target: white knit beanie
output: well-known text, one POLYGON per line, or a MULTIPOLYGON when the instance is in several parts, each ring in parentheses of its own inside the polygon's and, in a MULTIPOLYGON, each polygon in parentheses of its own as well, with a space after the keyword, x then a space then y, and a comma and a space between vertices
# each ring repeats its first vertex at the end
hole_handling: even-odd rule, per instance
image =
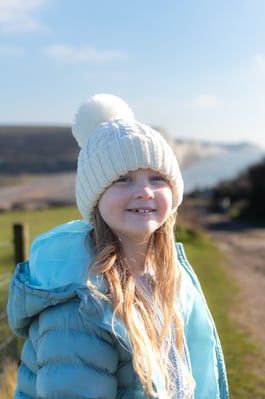
POLYGON ((76 199, 79 210, 84 219, 90 222, 93 211, 102 193, 109 186, 121 176, 131 171, 141 168, 149 168, 159 172, 167 178, 172 186, 173 198, 173 210, 177 209, 183 199, 183 181, 177 160, 172 149, 162 135, 150 127, 135 121, 133 113, 126 103, 118 97, 107 94, 98 94, 80 106, 75 115, 72 128, 73 135, 81 148, 78 159, 76 183, 76 199))

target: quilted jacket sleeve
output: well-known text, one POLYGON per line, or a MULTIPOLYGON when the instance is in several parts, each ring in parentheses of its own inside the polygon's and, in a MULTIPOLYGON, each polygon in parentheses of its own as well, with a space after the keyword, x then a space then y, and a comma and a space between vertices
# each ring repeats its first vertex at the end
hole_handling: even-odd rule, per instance
POLYGON ((50 308, 40 315, 39 324, 39 337, 37 351, 37 359, 39 368, 37 376, 37 390, 39 397, 44 398, 101 398, 112 399, 116 398, 117 386, 117 382, 115 376, 117 368, 118 357, 110 335, 89 322, 86 326, 78 311, 80 301, 76 300, 69 303, 64 303, 50 308))
POLYGON ((109 332, 105 331, 84 318, 80 312, 80 299, 77 294, 78 290, 71 286, 62 287, 58 290, 50 291, 36 289, 28 284, 27 273, 28 268, 26 263, 18 266, 10 285, 8 305, 7 311, 11 328, 16 333, 25 337, 26 341, 22 353, 22 362, 18 372, 18 383, 15 398, 20 399, 44 398, 49 399, 55 398, 62 399, 70 398, 74 399, 91 398, 95 399, 100 398, 115 399, 117 394, 117 384, 116 375, 118 360, 117 350, 113 342, 113 338, 109 332))

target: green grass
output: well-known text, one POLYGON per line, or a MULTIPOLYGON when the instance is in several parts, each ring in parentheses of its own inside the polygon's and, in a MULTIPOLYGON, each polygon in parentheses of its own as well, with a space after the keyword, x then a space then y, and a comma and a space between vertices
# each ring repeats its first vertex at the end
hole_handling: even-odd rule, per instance
MULTIPOLYGON (((237 293, 238 288, 234 282, 229 279, 228 266, 226 260, 213 244, 208 240, 207 236, 197 229, 189 228, 180 228, 177 235, 178 241, 183 242, 189 260, 197 273, 218 329, 225 356, 229 382, 231 399, 265 399, 265 377, 259 377, 256 371, 259 366, 259 347, 251 341, 249 337, 234 324, 229 317, 230 305, 239 300, 237 293)), ((34 211, 0 213, 0 242, 7 241, 12 242, 12 225, 17 222, 29 224, 31 241, 37 235, 54 226, 80 217, 76 207, 65 207, 34 211)), ((14 270, 14 258, 13 247, 11 243, 6 246, 0 247, 0 274, 14 270)), ((0 312, 5 306, 7 291, 7 286, 0 289, 0 312)), ((2 336, 8 328, 6 324, 1 322, 0 329, 0 342, 2 336)))
MULTIPOLYGON (((26 211, 15 211, 4 213, 0 213, 0 262, 0 313, 5 310, 8 287, 8 283, 1 285, 2 277, 7 273, 11 274, 15 266, 14 248, 13 241, 13 224, 20 223, 24 223, 29 226, 30 238, 30 242, 38 235, 47 230, 59 224, 72 220, 81 218, 77 209, 77 207, 61 207, 42 210, 26 211)), ((10 334, 10 330, 5 319, 0 319, 0 343, 10 334)))
POLYGON ((0 242, 9 242, 9 244, 0 247, 1 252, 0 259, 0 274, 10 270, 10 266, 14 265, 14 250, 12 242, 13 240, 13 224, 18 223, 24 223, 29 226, 30 236, 30 241, 32 241, 34 237, 55 226, 70 220, 79 219, 80 215, 76 207, 72 206, 72 207, 58 207, 43 210, 25 211, 16 211, 4 213, 0 213, 0 223, 1 227, 0 232, 0 242))
POLYGON ((239 300, 237 284, 230 280, 227 270, 229 266, 226 260, 220 252, 212 242, 208 240, 207 236, 199 232, 192 231, 192 233, 185 229, 178 232, 178 240, 183 242, 187 256, 195 271, 199 279, 218 330, 224 352, 227 370, 231 399, 265 399, 265 377, 259 376, 257 371, 261 361, 259 344, 252 342, 249 336, 232 322, 229 316, 229 308, 239 300))

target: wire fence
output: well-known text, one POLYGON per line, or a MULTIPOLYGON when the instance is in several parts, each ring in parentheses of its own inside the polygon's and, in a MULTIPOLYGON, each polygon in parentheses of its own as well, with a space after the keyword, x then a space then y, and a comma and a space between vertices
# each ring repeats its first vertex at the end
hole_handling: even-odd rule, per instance
MULTIPOLYGON (((1 273, 0 276, 0 284, 1 294, 6 291, 2 289, 7 286, 9 283, 11 276, 11 271, 6 271, 8 272, 1 273)), ((0 248, 13 245, 13 242, 10 240, 0 241, 0 248)), ((1 326, 3 321, 6 317, 6 311, 1 309, 0 310, 0 316, 1 326)), ((0 349, 1 351, 2 344, 0 341, 0 349)), ((6 303, 4 301, 4 307, 6 303)))
MULTIPOLYGON (((2 364, 4 360, 8 357, 9 358, 14 358, 14 354, 16 353, 16 338, 9 328, 6 326, 8 325, 6 307, 6 298, 3 299, 2 309, 0 309, 0 328, 1 332, 0 351, 0 364, 2 364)), ((11 276, 11 272, 7 272, 0 274, 0 285, 1 293, 7 291, 2 288, 7 288, 10 281, 11 276)))
POLYGON ((0 275, 0 288, 2 288, 2 287, 7 285, 9 281, 11 276, 11 272, 7 272, 0 275))
POLYGON ((8 240, 7 240, 0 242, 0 247, 2 247, 7 246, 12 244, 12 241, 8 240))
MULTIPOLYGON (((0 382, 2 378, 2 368, 8 358, 11 359, 17 360, 18 353, 17 352, 17 339, 8 326, 7 314, 6 310, 8 286, 12 275, 12 270, 6 271, 0 274, 0 335, 1 336, 0 343, 0 382)), ((18 247, 21 253, 21 248, 25 246, 23 235, 20 231, 20 237, 15 237, 15 230, 16 232, 15 225, 13 226, 14 234, 14 240, 8 240, 0 241, 0 248, 7 247, 12 247, 12 252, 14 253, 14 257, 15 263, 18 258, 18 247)), ((20 228, 23 230, 23 227, 20 228)))

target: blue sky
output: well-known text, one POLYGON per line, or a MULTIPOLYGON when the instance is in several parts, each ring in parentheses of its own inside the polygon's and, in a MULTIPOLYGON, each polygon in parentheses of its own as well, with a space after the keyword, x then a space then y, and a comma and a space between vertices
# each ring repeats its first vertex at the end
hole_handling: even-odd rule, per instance
POLYGON ((0 124, 31 124, 62 125, 71 124, 74 112, 81 102, 95 93, 105 92, 115 94, 126 100, 133 110, 138 121, 163 128, 174 138, 189 138, 228 142, 251 141, 265 145, 265 0, 74 0, 0 0, 0 124))

